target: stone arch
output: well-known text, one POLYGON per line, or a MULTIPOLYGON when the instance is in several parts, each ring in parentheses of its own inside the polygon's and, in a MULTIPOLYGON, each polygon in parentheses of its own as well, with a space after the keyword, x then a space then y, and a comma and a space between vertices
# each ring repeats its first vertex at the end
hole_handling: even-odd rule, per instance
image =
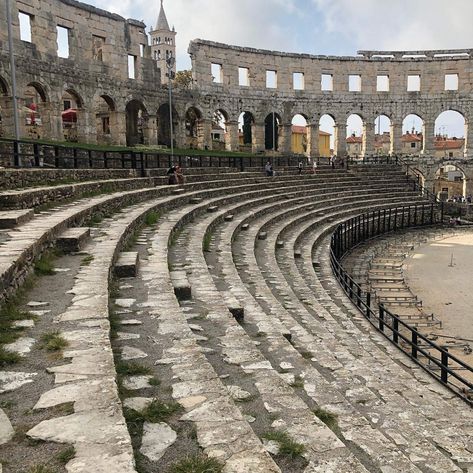
POLYGON ((204 133, 203 126, 203 114, 200 109, 193 105, 187 108, 185 115, 185 126, 186 142, 186 146, 190 148, 200 148, 203 143, 203 137, 204 133))
POLYGON ((49 102, 45 87, 41 83, 33 81, 28 83, 22 92, 22 96, 19 102, 19 118, 21 135, 26 136, 31 139, 39 139, 43 137, 51 127, 50 107, 45 104, 49 102))
POLYGON ((97 140, 98 143, 111 144, 117 144, 121 141, 116 133, 117 124, 116 121, 116 105, 114 99, 109 95, 105 94, 95 95, 93 106, 95 115, 95 120, 97 140))
POLYGON ((450 108, 438 114, 434 123, 435 139, 435 151, 436 157, 451 158, 456 158, 466 156, 466 141, 465 137, 468 136, 468 125, 465 114, 452 108, 450 108))
POLYGON ((265 130, 265 150, 270 150, 277 151, 279 147, 279 131, 281 124, 281 119, 280 115, 276 112, 271 112, 266 116, 264 120, 265 130))
MULTIPOLYGON (((157 111, 157 125, 158 145, 164 145, 170 148, 171 142, 170 112, 169 102, 168 104, 167 102, 160 105, 157 111)), ((176 132, 178 128, 179 120, 179 116, 176 109, 173 104, 172 109, 173 139, 173 145, 175 142, 176 132)))
POLYGON ((69 87, 65 87, 62 94, 63 110, 61 114, 62 127, 64 138, 67 141, 76 142, 80 140, 81 132, 81 128, 83 127, 81 109, 82 111, 84 102, 80 94, 73 88, 69 87))
POLYGON ((329 158, 335 148, 336 125, 337 125, 336 119, 334 115, 330 113, 323 113, 319 119, 319 151, 320 157, 324 157, 329 158))
POLYGON ((405 116, 402 123, 402 154, 419 154, 425 149, 425 124, 424 120, 420 114, 414 112, 406 115, 405 116))
POLYGON ((212 145, 212 149, 215 150, 231 149, 230 139, 229 118, 229 114, 225 109, 220 107, 214 111, 212 119, 212 128, 211 133, 212 145))
POLYGON ((346 148, 347 154, 351 157, 357 158, 364 155, 367 134, 366 132, 365 123, 362 116, 358 113, 352 113, 347 117, 346 124, 346 148))
POLYGON ((393 123, 390 117, 385 113, 377 113, 374 122, 374 150, 375 154, 380 155, 387 155, 391 153, 393 148, 393 123))
POLYGON ((0 77, 0 95, 4 96, 8 96, 9 94, 9 88, 8 83, 1 75, 0 77))
POLYGON ((468 196, 467 195, 467 174, 464 168, 453 160, 442 160, 436 164, 436 169, 434 175, 434 179, 433 192, 442 200, 454 199, 468 196))
POLYGON ((306 154, 308 150, 308 142, 309 144, 308 135, 309 135, 308 126, 309 124, 307 115, 301 113, 297 113, 292 116, 291 121, 291 144, 290 149, 292 153, 299 154, 306 154))
POLYGON ((132 99, 127 103, 125 108, 126 116, 126 142, 127 146, 134 146, 138 144, 143 144, 145 140, 145 130, 148 118, 148 113, 142 101, 136 99, 132 99))
POLYGON ((250 149, 247 149, 251 152, 255 137, 255 118, 253 113, 249 111, 244 111, 240 113, 238 120, 239 138, 239 143, 240 149, 246 147, 250 149))

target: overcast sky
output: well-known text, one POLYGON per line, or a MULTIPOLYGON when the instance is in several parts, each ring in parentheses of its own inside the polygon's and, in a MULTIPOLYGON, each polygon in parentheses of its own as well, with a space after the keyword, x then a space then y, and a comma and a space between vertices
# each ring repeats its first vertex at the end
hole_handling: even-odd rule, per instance
MULTIPOLYGON (((190 69, 187 47, 191 39, 200 38, 237 45, 293 52, 334 55, 355 55, 359 49, 402 50, 473 48, 473 0, 347 0, 163 0, 169 24, 175 26, 177 33, 177 69, 190 69)), ((149 27, 156 23, 161 0, 88 0, 89 3, 129 18, 141 20, 149 27)), ((450 134, 459 134, 459 126, 451 124, 455 131, 446 130, 450 134)))

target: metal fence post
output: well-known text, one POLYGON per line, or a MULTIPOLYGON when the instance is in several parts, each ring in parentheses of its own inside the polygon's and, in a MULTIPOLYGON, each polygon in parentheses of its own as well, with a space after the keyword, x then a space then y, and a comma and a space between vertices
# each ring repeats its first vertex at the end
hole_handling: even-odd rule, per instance
POLYGON ((19 144, 19 143, 16 139, 13 143, 13 160, 15 168, 20 166, 19 144))
POLYGON ((384 333, 384 308, 381 306, 379 306, 379 327, 380 331, 384 333))
POLYGON ((393 324, 392 330, 393 332, 393 341, 397 346, 399 339, 399 334, 398 336, 399 326, 399 320, 395 315, 393 318, 392 316, 393 324))
POLYGON ((34 163, 35 166, 38 167, 40 166, 40 160, 39 145, 38 143, 34 143, 33 145, 34 163))
POLYGON ((448 383, 448 370, 447 372, 448 367, 449 357, 448 352, 448 348, 443 348, 443 350, 441 353, 441 379, 445 384, 448 383))
POLYGON ((367 292, 366 297, 366 312, 365 317, 369 319, 370 318, 371 304, 371 293, 369 292, 367 292))
POLYGON ((413 328, 411 333, 412 335, 412 340, 411 353, 413 358, 417 359, 417 352, 418 336, 417 331, 414 329, 413 328))

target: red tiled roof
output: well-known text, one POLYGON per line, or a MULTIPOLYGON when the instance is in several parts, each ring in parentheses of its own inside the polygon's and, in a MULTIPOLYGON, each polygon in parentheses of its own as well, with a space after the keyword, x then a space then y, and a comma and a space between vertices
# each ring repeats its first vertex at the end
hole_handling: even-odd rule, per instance
POLYGON ((349 136, 348 138, 347 136, 346 143, 352 144, 361 143, 362 143, 362 137, 353 136, 349 136))
POLYGON ((445 150, 452 149, 460 149, 464 147, 464 139, 446 139, 440 138, 442 139, 436 139, 434 143, 435 149, 445 150))
MULTIPOLYGON (((296 125, 292 125, 292 133, 299 134, 305 134, 308 130, 307 131, 307 126, 296 125)), ((327 136, 331 136, 331 134, 321 130, 319 130, 319 135, 327 136)))

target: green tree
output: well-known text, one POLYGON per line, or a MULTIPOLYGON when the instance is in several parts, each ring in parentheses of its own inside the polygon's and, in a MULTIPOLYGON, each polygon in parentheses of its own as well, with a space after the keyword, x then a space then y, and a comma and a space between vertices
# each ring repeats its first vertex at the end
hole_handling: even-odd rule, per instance
POLYGON ((192 71, 188 70, 184 70, 182 71, 178 71, 175 75, 174 82, 174 86, 177 88, 185 90, 189 90, 191 87, 193 80, 192 75, 192 71))

